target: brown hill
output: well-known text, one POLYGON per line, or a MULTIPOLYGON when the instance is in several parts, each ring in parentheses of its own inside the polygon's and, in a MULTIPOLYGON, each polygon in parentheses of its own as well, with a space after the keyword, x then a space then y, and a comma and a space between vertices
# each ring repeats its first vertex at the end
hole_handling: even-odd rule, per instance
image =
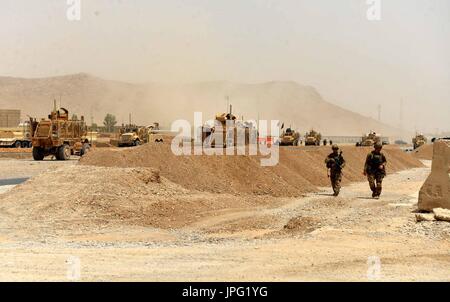
POLYGON ((313 127, 327 135, 360 135, 372 129, 387 136, 401 136, 405 134, 395 128, 326 102, 313 87, 305 86, 292 82, 271 82, 259 84, 244 84, 225 82, 207 82, 191 84, 133 84, 101 79, 87 74, 72 75, 37 79, 29 79, 0 77, 0 108, 16 108, 22 110, 23 118, 27 115, 42 117, 46 116, 51 108, 53 99, 61 100, 62 106, 79 115, 85 115, 89 121, 91 114, 97 124, 101 124, 106 113, 115 114, 119 123, 127 122, 130 112, 135 123, 146 124, 158 121, 168 128, 172 121, 181 118, 192 121, 194 111, 202 111, 204 121, 213 117, 216 113, 225 111, 227 106, 226 95, 234 107, 234 113, 247 119, 278 119, 298 129, 303 133, 313 127))

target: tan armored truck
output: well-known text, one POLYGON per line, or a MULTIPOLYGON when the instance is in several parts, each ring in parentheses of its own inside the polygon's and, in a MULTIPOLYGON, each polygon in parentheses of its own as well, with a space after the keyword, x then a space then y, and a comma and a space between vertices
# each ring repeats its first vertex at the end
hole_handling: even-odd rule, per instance
POLYGON ((305 146, 320 146, 320 144, 322 139, 322 135, 318 132, 314 130, 311 130, 311 131, 305 134, 305 146))
POLYGON ((208 146, 217 148, 221 148, 232 147, 238 145, 238 133, 243 133, 245 142, 243 143, 246 145, 250 144, 250 140, 251 132, 254 131, 256 140, 257 133, 256 129, 252 123, 244 121, 238 120, 236 116, 232 114, 232 105, 230 105, 229 113, 222 113, 215 115, 214 126, 208 125, 202 126, 202 142, 208 146), (216 141, 220 135, 214 135, 218 133, 217 131, 221 131, 222 141, 216 141))
POLYGON ((131 124, 122 126, 119 131, 119 135, 118 146, 121 147, 128 147, 137 146, 148 143, 148 142, 153 141, 158 143, 163 141, 163 136, 159 134, 159 123, 154 123, 153 125, 144 127, 131 124))
POLYGON ((412 140, 414 150, 426 144, 427 142, 427 138, 422 134, 416 134, 416 135, 412 140))
POLYGON ((366 147, 369 146, 374 146, 374 145, 382 140, 381 135, 373 131, 370 132, 362 136, 361 141, 356 143, 356 146, 366 147))
POLYGON ((280 138, 280 146, 298 146, 300 141, 300 134, 294 130, 290 127, 285 130, 283 130, 281 135, 280 138))
POLYGON ((142 128, 135 125, 129 124, 127 125, 122 125, 122 126, 119 131, 119 135, 118 146, 121 147, 138 146, 140 145, 144 142, 145 136, 142 135, 142 128))
POLYGON ((20 124, 19 127, 15 128, 4 129, 0 129, 0 148, 4 148, 8 147, 13 148, 32 148, 31 135, 31 125, 29 121, 25 122, 20 124))
POLYGON ((68 160, 72 154, 81 156, 87 153, 90 148, 89 140, 87 136, 87 127, 82 116, 81 120, 69 119, 69 113, 67 109, 63 108, 56 110, 56 104, 48 119, 43 119, 39 122, 34 119, 30 118, 31 130, 33 134, 32 139, 32 152, 34 160, 42 160, 47 156, 54 156, 58 160, 68 160))

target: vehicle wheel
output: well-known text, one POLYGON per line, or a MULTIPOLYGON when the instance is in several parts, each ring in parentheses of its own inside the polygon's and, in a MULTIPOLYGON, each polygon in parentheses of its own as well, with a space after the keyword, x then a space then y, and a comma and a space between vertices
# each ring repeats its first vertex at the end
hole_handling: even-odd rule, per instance
POLYGON ((139 140, 137 140, 134 142, 134 146, 139 146, 141 144, 139 140))
POLYGON ((28 147, 26 148, 32 148, 32 143, 30 140, 28 143, 28 147))
POLYGON ((22 147, 22 143, 20 141, 16 141, 14 144, 14 147, 17 148, 21 148, 22 147))
POLYGON ((70 158, 71 152, 70 148, 67 144, 63 144, 65 145, 60 146, 57 151, 57 155, 56 156, 57 160, 69 160, 70 158))
POLYGON ((90 150, 90 145, 87 143, 85 143, 82 148, 81 153, 80 151, 80 156, 83 156, 87 154, 90 150))
POLYGON ((21 144, 21 147, 24 148, 28 148, 28 142, 27 141, 23 141, 21 144))
POLYGON ((293 145, 294 146, 298 146, 299 144, 298 140, 294 140, 293 145))
POLYGON ((38 147, 34 147, 32 151, 33 159, 37 161, 41 161, 43 160, 45 156, 44 157, 44 152, 43 148, 38 147))

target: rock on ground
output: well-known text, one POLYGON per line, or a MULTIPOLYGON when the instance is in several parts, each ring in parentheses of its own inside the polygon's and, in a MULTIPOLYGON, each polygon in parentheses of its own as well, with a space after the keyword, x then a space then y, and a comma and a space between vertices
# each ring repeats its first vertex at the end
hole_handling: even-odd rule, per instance
POLYGON ((443 221, 445 221, 450 222, 450 210, 439 208, 435 208, 437 209, 433 209, 433 212, 436 220, 443 221))

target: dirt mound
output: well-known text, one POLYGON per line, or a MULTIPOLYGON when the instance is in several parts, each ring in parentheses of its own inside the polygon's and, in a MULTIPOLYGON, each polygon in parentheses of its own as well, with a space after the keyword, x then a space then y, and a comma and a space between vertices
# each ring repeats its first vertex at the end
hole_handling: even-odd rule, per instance
POLYGON ((265 198, 237 198, 231 195, 190 192, 179 185, 175 184, 160 176, 159 171, 149 168, 121 168, 89 167, 76 165, 69 169, 61 168, 43 173, 14 188, 9 192, 1 196, 0 207, 3 222, 24 230, 30 228, 26 233, 32 233, 48 226, 55 230, 76 229, 90 229, 97 226, 101 227, 119 225, 151 226, 161 228, 176 228, 185 226, 203 218, 215 215, 221 211, 228 209, 250 208, 260 205, 269 204, 265 198))
MULTIPOLYGON (((246 211, 250 209, 271 207, 288 199, 282 198, 274 199, 273 196, 285 197, 296 196, 317 190, 318 186, 329 186, 323 160, 330 151, 328 147, 296 148, 280 148, 280 163, 274 167, 260 167, 260 157, 238 156, 176 156, 172 154, 169 143, 161 144, 149 144, 130 149, 107 148, 95 148, 80 160, 80 165, 60 168, 43 173, 18 186, 0 197, 1 224, 12 225, 26 233, 44 234, 47 229, 63 231, 69 229, 89 230, 96 228, 131 225, 173 229, 197 224, 202 225, 210 218, 232 211, 246 211)), ((361 172, 365 157, 370 149, 351 147, 344 147, 343 151, 347 162, 344 178, 345 183, 364 179, 361 172)), ((396 148, 386 148, 385 152, 389 162, 389 172, 421 166, 420 161, 396 148)), ((246 228, 251 229, 251 225, 260 226, 267 222, 263 220, 248 220, 246 228)), ((302 227, 294 220, 286 229, 295 231, 302 227)), ((237 223, 232 229, 239 228, 242 222, 237 223)))
MULTIPOLYGON (((146 167, 158 169, 163 177, 188 189, 216 193, 246 194, 267 195, 285 197, 302 195, 306 193, 316 191, 318 186, 328 186, 329 184, 323 159, 330 153, 330 147, 320 147, 280 148, 280 163, 274 167, 261 167, 259 156, 176 156, 171 152, 169 143, 164 144, 149 144, 129 149, 95 149, 79 161, 83 165, 88 165, 110 167, 146 167)), ((364 162, 370 148, 358 148, 351 146, 342 147, 347 162, 347 166, 344 173, 344 183, 363 180, 364 176, 362 174, 364 162)), ((422 166, 421 162, 415 158, 394 147, 389 147, 384 150, 388 159, 388 172, 395 172, 406 169, 422 166)))
POLYGON ((121 169, 94 167, 90 169, 84 169, 80 167, 74 167, 69 169, 58 169, 41 174, 18 186, 2 198, 2 208, 4 212, 12 214, 20 212, 20 217, 36 220, 53 222, 58 221, 71 221, 75 222, 87 219, 107 222, 111 220, 139 220, 146 206, 150 206, 154 202, 185 194, 186 190, 159 177, 159 171, 145 168, 139 168, 121 169))
POLYGON ((109 142, 107 142, 97 141, 96 143, 95 141, 94 148, 99 148, 114 147, 114 145, 109 142))
POLYGON ((315 218, 309 217, 302 217, 298 216, 300 217, 295 217, 289 220, 287 224, 284 226, 284 230, 288 232, 295 232, 308 233, 313 231, 318 228, 319 224, 319 220, 315 218))
POLYGON ((157 169, 161 171, 161 175, 173 182, 179 184, 188 189, 214 193, 249 194, 281 196, 298 196, 306 192, 310 192, 316 189, 310 182, 302 178, 299 172, 285 171, 284 178, 275 173, 270 169, 265 169, 260 166, 260 157, 238 156, 176 156, 171 152, 169 144, 148 144, 136 148, 120 149, 95 149, 79 162, 84 165, 89 165, 111 167, 148 167, 157 169), (285 178, 294 177, 296 182, 286 182, 285 178))
POLYGON ((413 151, 413 153, 412 153, 416 158, 426 160, 432 160, 433 154, 433 145, 431 144, 427 144, 420 147, 413 151))

